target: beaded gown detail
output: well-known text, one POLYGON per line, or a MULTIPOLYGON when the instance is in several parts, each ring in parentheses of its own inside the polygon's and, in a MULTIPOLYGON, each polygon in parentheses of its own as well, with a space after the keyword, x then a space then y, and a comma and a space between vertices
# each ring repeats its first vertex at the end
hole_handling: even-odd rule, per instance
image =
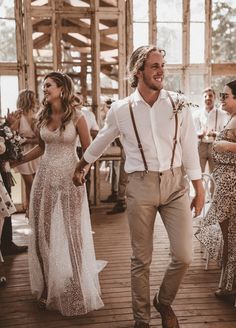
MULTIPOLYGON (((221 263, 222 259, 222 249, 223 243, 221 230, 219 224, 225 220, 229 219, 228 234, 228 254, 227 263, 224 272, 222 288, 230 292, 234 288, 236 269, 236 200, 235 196, 236 190, 236 154, 232 152, 217 152, 213 144, 213 159, 216 164, 216 166, 213 172, 213 177, 216 183, 216 188, 212 204, 204 220, 202 225, 195 235, 205 246, 211 257, 221 263)), ((235 130, 231 129, 226 129, 221 131, 216 141, 223 140, 236 142, 234 135, 235 130)))
POLYGON ((76 153, 76 148, 78 140, 74 121, 70 120, 63 132, 59 130, 51 131, 45 126, 41 128, 40 135, 45 144, 45 150, 33 183, 31 194, 29 219, 31 226, 31 230, 29 250, 29 268, 32 293, 39 299, 46 283, 48 294, 46 308, 60 311, 62 315, 67 316, 83 315, 88 312, 102 307, 103 303, 100 296, 100 289, 98 277, 98 270, 95 256, 87 197, 85 186, 76 187, 71 180, 78 160, 76 153))

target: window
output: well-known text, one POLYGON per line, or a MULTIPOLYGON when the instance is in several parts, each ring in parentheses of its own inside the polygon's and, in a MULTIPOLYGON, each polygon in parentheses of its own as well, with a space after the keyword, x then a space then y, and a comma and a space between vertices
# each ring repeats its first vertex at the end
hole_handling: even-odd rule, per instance
POLYGON ((6 1, 1 1, 0 12, 0 62, 15 62, 17 61, 16 52, 16 39, 15 28, 14 5, 14 0, 4 0, 6 1))
POLYGON ((149 10, 148 5, 148 1, 138 0, 134 0, 133 3, 133 8, 134 14, 133 18, 134 20, 133 27, 134 33, 133 42, 134 48, 136 48, 143 45, 148 45, 149 43, 149 32, 148 34, 149 28, 149 16, 148 14, 149 10))
POLYGON ((190 63, 204 63, 205 61, 205 55, 204 57, 205 51, 205 0, 191 0, 190 5, 190 63))
POLYGON ((156 43, 158 47, 165 49, 166 53, 166 58, 167 64, 181 64, 183 60, 182 47, 183 23, 183 7, 182 0, 158 0, 157 3, 156 15, 157 19, 157 38, 156 43))
POLYGON ((18 77, 16 76, 8 76, 0 75, 0 107, 1 111, 0 115, 3 116, 7 115, 7 111, 9 110, 10 112, 15 110, 16 108, 16 101, 18 93, 18 77), (8 87, 11 86, 10 88, 8 87))

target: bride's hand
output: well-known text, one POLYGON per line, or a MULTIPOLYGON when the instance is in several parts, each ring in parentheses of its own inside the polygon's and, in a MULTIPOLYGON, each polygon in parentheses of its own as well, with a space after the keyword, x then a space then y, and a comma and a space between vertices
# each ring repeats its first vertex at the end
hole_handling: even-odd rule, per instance
POLYGON ((87 172, 86 171, 85 169, 81 170, 75 170, 74 176, 73 176, 72 180, 75 186, 82 186, 86 181, 85 177, 87 172))

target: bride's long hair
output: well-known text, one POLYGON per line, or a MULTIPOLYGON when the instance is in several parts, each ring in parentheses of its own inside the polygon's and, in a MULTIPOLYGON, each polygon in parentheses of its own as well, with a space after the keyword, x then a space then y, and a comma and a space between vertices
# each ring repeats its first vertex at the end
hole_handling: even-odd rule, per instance
MULTIPOLYGON (((78 100, 74 94, 74 85, 72 79, 66 74, 59 72, 51 72, 45 76, 44 81, 48 78, 50 78, 56 83, 57 87, 62 87, 61 98, 62 108, 64 113, 61 124, 60 131, 64 130, 67 123, 72 119, 74 114, 75 114, 75 110, 79 108, 78 100)), ((48 124, 52 113, 51 104, 47 102, 46 98, 44 97, 42 102, 43 108, 38 115, 38 120, 37 127, 39 128, 48 124)))

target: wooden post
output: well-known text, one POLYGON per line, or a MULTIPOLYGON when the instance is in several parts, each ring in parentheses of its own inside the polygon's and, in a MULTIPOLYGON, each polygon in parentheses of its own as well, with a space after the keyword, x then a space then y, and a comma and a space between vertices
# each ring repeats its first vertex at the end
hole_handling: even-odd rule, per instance
POLYGON ((149 27, 149 44, 156 45, 158 45, 157 38, 157 18, 156 11, 157 5, 156 0, 149 0, 149 22, 150 20, 149 27))
MULTIPOLYGON (((129 63, 129 59, 133 51, 133 0, 127 0, 126 3, 126 67, 127 67, 129 63)), ((127 96, 131 93, 131 89, 127 79, 126 81, 126 96, 127 96)), ((128 70, 127 72, 127 77, 128 75, 128 70)))
POLYGON ((87 54, 81 54, 81 71, 80 78, 81 88, 81 92, 83 99, 84 102, 87 103, 87 54))
POLYGON ((211 77, 212 71, 211 67, 212 41, 212 31, 211 27, 212 23, 212 1, 210 0, 205 0, 205 45, 205 54, 204 59, 205 57, 205 62, 207 65, 207 74, 205 74, 205 86, 209 86, 211 83, 211 77))
MULTIPOLYGON (((98 14, 99 8, 99 0, 91 0, 91 42, 92 64, 92 108, 98 122, 100 122, 99 112, 100 100, 100 45, 99 22, 99 18, 98 14)), ((100 188, 99 169, 99 165, 95 164, 94 194, 94 201, 95 205, 100 205, 100 188)))
POLYGON ((57 12, 63 9, 63 7, 62 0, 58 0, 56 1, 52 1, 52 16, 51 33, 52 37, 53 57, 53 70, 56 71, 61 69, 61 50, 62 52, 61 43, 61 15, 57 12))
POLYGON ((32 33, 33 35, 32 27, 32 23, 31 4, 31 0, 24 0, 24 5, 25 11, 24 16, 25 34, 25 38, 27 41, 25 47, 26 45, 26 53, 25 68, 26 78, 25 87, 33 89, 33 91, 37 91, 35 89, 35 73, 33 55, 33 42, 32 33))
POLYGON ((20 1, 15 0, 15 7, 16 27, 16 39, 17 59, 18 76, 19 80, 19 89, 21 89, 25 88, 26 82, 25 62, 24 50, 25 48, 25 37, 23 27, 23 13, 22 2, 20 1))

